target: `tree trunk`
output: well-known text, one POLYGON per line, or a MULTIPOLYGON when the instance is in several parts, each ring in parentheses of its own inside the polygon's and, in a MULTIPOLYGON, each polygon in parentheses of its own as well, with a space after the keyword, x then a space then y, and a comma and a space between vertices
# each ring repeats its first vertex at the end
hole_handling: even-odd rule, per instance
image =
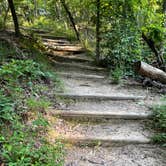
POLYGON ((37 17, 38 16, 37 7, 38 9, 37 5, 38 7, 37 0, 34 0, 34 17, 37 17))
POLYGON ((166 29, 166 0, 163 0, 163 8, 164 20, 164 25, 166 29))
POLYGON ((17 17, 15 10, 15 9, 14 5, 13 0, 8 0, 8 3, 11 11, 14 24, 15 29, 15 33, 16 37, 19 37, 20 35, 20 31, 17 17))
POLYGON ((148 38, 144 33, 142 33, 142 37, 152 51, 155 55, 157 60, 157 62, 160 68, 164 63, 164 59, 162 55, 160 54, 159 53, 157 49, 153 40, 148 38))
MULTIPOLYGON (((165 51, 164 53, 165 46, 164 43, 162 43, 161 50, 160 52, 162 57, 163 57, 163 64, 162 68, 166 73, 166 66, 164 56, 165 51)), ((166 28, 166 0, 163 0, 163 7, 164 21, 164 28, 166 28)))
POLYGON ((6 22, 8 14, 10 7, 9 9, 9 5, 8 4, 6 11, 5 10, 5 15, 3 21, 3 29, 7 28, 6 27, 6 22))
POLYGON ((96 14, 96 59, 97 65, 99 63, 100 55, 100 0, 96 0, 96 9, 97 7, 96 14))
POLYGON ((162 83, 166 84, 166 73, 163 71, 148 64, 144 62, 138 61, 140 62, 136 62, 135 64, 135 68, 136 72, 137 72, 141 75, 145 77, 151 78, 151 79, 159 81, 162 83))
POLYGON ((79 39, 80 41, 80 36, 78 31, 77 31, 76 27, 73 16, 72 15, 67 6, 65 2, 65 0, 61 0, 61 4, 62 4, 68 16, 74 30, 78 41, 79 39))

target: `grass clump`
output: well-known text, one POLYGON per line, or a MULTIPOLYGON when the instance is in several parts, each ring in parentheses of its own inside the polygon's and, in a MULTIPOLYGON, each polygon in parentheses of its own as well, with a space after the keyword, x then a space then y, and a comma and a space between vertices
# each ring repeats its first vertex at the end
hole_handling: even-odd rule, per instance
POLYGON ((15 123, 14 130, 11 134, 3 134, 5 135, 0 137, 0 141, 3 146, 2 147, 3 149, 1 153, 1 157, 3 161, 6 165, 13 166, 33 166, 31 165, 38 166, 51 166, 55 165, 58 166, 63 165, 63 145, 59 142, 55 142, 54 144, 50 144, 47 140, 41 137, 37 138, 40 136, 31 131, 31 129, 26 126, 17 123, 17 127, 15 123))
POLYGON ((111 70, 110 77, 111 80, 113 82, 111 83, 118 84, 120 83, 123 76, 123 72, 121 68, 115 68, 112 72, 111 70))
POLYGON ((162 144, 164 146, 166 146, 166 103, 163 103, 165 104, 154 106, 153 109, 153 122, 154 128, 155 128, 157 132, 155 136, 154 135, 153 140, 154 142, 162 144))

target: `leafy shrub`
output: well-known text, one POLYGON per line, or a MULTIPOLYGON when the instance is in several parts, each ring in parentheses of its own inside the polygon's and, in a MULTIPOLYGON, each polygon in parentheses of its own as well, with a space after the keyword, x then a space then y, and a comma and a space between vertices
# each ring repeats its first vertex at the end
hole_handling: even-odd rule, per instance
POLYGON ((23 131, 22 127, 15 131, 10 135, 5 136, 7 137, 1 137, 0 139, 0 143, 4 144, 3 145, 2 157, 5 163, 10 166, 33 166, 31 165, 38 166, 62 166, 63 164, 63 153, 64 155, 63 149, 63 145, 59 142, 57 142, 53 144, 48 143, 46 140, 41 137, 39 138, 41 139, 36 140, 34 136, 30 136, 33 134, 31 133, 26 128, 26 132, 23 131))
POLYGON ((155 124, 155 128, 157 128, 159 130, 166 132, 166 104, 164 105, 155 106, 153 109, 154 111, 154 118, 153 119, 155 123, 154 126, 155 124))
POLYGON ((21 79, 22 80, 30 81, 37 80, 41 79, 43 77, 47 77, 47 73, 45 73, 41 70, 41 66, 37 63, 32 61, 33 60, 13 60, 9 63, 7 63, 3 65, 0 69, 0 80, 3 81, 8 82, 6 83, 11 83, 15 82, 15 83, 21 79))
POLYGON ((28 99, 27 98, 27 103, 28 109, 30 109, 32 111, 38 112, 42 112, 46 110, 50 105, 51 103, 50 102, 43 99, 38 99, 38 100, 33 97, 28 99))
POLYGON ((14 111, 13 104, 10 98, 6 97, 0 90, 0 125, 5 122, 8 122, 13 120, 14 116, 14 111))
POLYGON ((164 105, 159 105, 154 107, 153 110, 154 114, 153 115, 153 121, 154 127, 157 131, 158 133, 154 136, 153 140, 158 143, 164 143, 165 146, 166 144, 166 104, 162 104, 164 105))
POLYGON ((121 79, 123 75, 122 69, 118 68, 115 69, 115 70, 111 72, 111 78, 112 82, 116 84, 120 83, 121 79))

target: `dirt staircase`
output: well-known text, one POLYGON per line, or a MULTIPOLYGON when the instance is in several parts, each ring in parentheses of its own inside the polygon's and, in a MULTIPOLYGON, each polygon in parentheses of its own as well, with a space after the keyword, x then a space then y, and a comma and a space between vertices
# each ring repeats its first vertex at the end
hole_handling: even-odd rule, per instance
POLYGON ((57 110, 51 109, 51 111, 57 118, 48 136, 52 139, 61 139, 66 145, 66 153, 65 166, 165 166, 166 162, 164 158, 165 153, 164 149, 152 144, 151 138, 154 133, 150 126, 152 113, 149 108, 153 104, 159 102, 159 96, 146 89, 141 87, 138 83, 133 80, 124 80, 123 84, 117 85, 111 83, 107 78, 108 73, 106 69, 94 66, 91 59, 86 56, 86 51, 78 44, 71 44, 68 40, 64 39, 49 37, 46 34, 43 38, 43 42, 49 51, 47 55, 65 84, 65 89, 64 93, 58 93, 57 96, 67 101, 67 103, 62 110, 57 110))

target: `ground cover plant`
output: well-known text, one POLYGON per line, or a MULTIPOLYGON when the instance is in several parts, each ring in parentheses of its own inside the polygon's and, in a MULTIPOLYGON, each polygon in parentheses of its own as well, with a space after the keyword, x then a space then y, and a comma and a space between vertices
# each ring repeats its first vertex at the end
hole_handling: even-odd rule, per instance
POLYGON ((35 165, 33 166, 45 165, 49 166, 56 165, 58 166, 63 165, 63 158, 64 156, 63 145, 58 141, 51 143, 44 137, 49 126, 49 123, 45 116, 47 114, 46 109, 51 105, 51 101, 47 98, 51 98, 49 92, 49 88, 56 87, 58 88, 60 83, 56 76, 45 70, 43 66, 37 62, 33 60, 23 59, 9 59, 0 66, 0 89, 1 87, 0 96, 0 144, 1 148, 0 155, 0 163, 11 166, 28 166, 35 165))
MULTIPOLYGON (((153 107, 153 114, 154 112, 153 118, 153 122, 154 128, 155 128, 157 132, 155 136, 154 135, 153 140, 154 142, 162 144, 164 146, 166 146, 166 104, 164 103, 165 104, 158 105, 153 107)), ((165 98, 164 101, 166 102, 165 98)))

